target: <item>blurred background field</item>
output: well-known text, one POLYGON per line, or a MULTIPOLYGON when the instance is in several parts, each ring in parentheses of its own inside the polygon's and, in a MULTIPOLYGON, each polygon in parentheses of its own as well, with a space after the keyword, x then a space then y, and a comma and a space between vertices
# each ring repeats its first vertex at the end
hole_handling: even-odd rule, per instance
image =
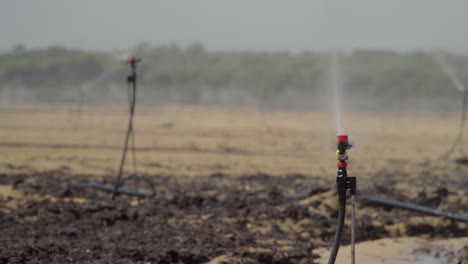
MULTIPOLYGON (((116 231, 125 235, 119 247, 131 247, 127 239, 141 221, 158 230, 153 230, 140 238, 163 237, 172 250, 191 252, 196 246, 187 240, 181 244, 172 239, 186 239, 188 231, 178 225, 199 230, 198 240, 210 235, 215 245, 233 237, 255 236, 254 242, 215 253, 207 250, 195 254, 215 262, 219 260, 236 263, 239 255, 264 263, 261 256, 266 255, 276 259, 298 252, 305 252, 301 259, 326 263, 333 226, 336 202, 334 187, 336 169, 334 120, 329 112, 294 111, 288 110, 261 112, 254 109, 235 109, 193 106, 139 106, 135 120, 138 170, 156 180, 157 198, 144 202, 133 199, 122 199, 131 203, 123 207, 98 209, 93 215, 106 218, 116 210, 135 210, 146 217, 134 219, 126 217, 108 226, 99 220, 90 222, 95 226, 89 233, 90 223, 82 224, 83 216, 67 220, 69 211, 85 215, 89 206, 105 207, 106 196, 94 190, 81 191, 70 188, 70 184, 79 179, 113 181, 117 172, 127 119, 126 108, 118 105, 85 105, 78 115, 73 105, 15 104, 1 109, 0 150, 2 181, 0 188, 4 202, 0 213, 21 214, 18 224, 7 224, 14 230, 25 224, 34 229, 34 225, 49 226, 59 220, 66 230, 77 224, 83 228, 79 240, 66 238, 65 246, 74 241, 84 248, 95 232, 101 240, 116 231), (199 198, 204 204, 214 199, 233 199, 239 203, 269 191, 268 214, 263 211, 265 205, 254 200, 246 204, 252 212, 243 217, 244 209, 228 209, 228 215, 214 205, 196 205, 199 198), (318 192, 292 206, 285 201, 278 203, 273 192, 281 196, 299 191, 318 192), (146 210, 160 204, 169 211, 155 216, 146 210), (60 220, 48 214, 61 207, 60 220), (170 227, 159 227, 155 220, 170 223, 170 227), (239 218, 246 222, 237 231, 239 218), (191 206, 201 206, 194 212, 191 206), (175 235, 172 227, 180 231, 175 235), (301 243, 309 245, 305 250, 301 243)), ((344 119, 354 147, 349 152, 349 173, 358 177, 358 192, 415 201, 440 209, 460 213, 467 202, 466 181, 467 166, 453 162, 463 154, 457 151, 447 160, 440 159, 454 140, 459 120, 459 112, 346 112, 344 119)), ((460 248, 466 243, 466 224, 407 212, 360 206, 358 210, 358 242, 358 258, 359 262, 389 261, 393 263, 444 263, 439 261, 462 259, 460 248)), ((138 241, 139 247, 126 250, 142 254, 152 264, 165 255, 165 250, 155 257, 152 248, 161 249, 164 245, 138 241)), ((5 253, 15 257, 26 249, 20 246, 23 240, 10 234, 15 240, 5 253)), ((59 241, 63 238, 54 231, 43 230, 35 246, 50 238, 59 241)), ((82 253, 73 253, 79 259, 95 258, 115 250, 105 246, 86 258, 82 253)), ((343 246, 337 263, 347 263, 348 248, 343 246)), ((116 258, 138 263, 133 252, 116 258)), ((125 173, 133 171, 132 156, 128 153, 125 173)), ((46 248, 55 248, 50 242, 46 248)))
MULTIPOLYGON (((173 106, 159 108, 144 105, 137 109, 137 116, 135 120, 138 167, 142 171, 153 174, 178 175, 205 175, 216 172, 238 175, 261 173, 276 175, 296 173, 334 178, 335 165, 333 116, 326 112, 311 112, 277 111, 261 112, 250 109, 224 109, 204 107, 173 106)), ((2 171, 40 171, 65 168, 75 173, 115 174, 120 159, 127 119, 126 107, 112 106, 85 106, 78 117, 72 105, 14 105, 0 110, 2 126, 0 127, 2 171)), ((432 113, 345 113, 346 128, 355 146, 350 152, 350 171, 364 178, 380 170, 405 169, 417 174, 424 171, 426 162, 438 163, 442 173, 454 172, 459 165, 438 159, 450 147, 456 135, 460 114, 454 112, 432 113)), ((130 154, 126 169, 133 170, 130 154)))
MULTIPOLYGON (((145 60, 139 70, 140 101, 154 105, 181 104, 218 106, 225 107, 243 107, 327 110, 331 101, 330 84, 330 55, 335 51, 308 52, 216 51, 205 50, 202 44, 196 43, 186 46, 168 45, 154 46, 142 43, 133 49, 126 51, 86 51, 58 46, 36 49, 28 49, 20 44, 11 50, 0 54, 0 94, 3 102, 13 101, 58 102, 123 102, 128 95, 122 86, 127 67, 120 61, 129 53, 137 54, 145 60)), ((342 71, 341 82, 343 97, 342 104, 350 110, 399 111, 403 109, 414 110, 451 111, 458 110, 457 98, 458 94, 450 79, 441 69, 434 57, 435 51, 396 52, 384 50, 356 50, 339 53, 342 71)), ((468 82, 468 57, 462 54, 446 53, 446 57, 462 84, 468 82)))
MULTIPOLYGON (((464 127, 460 124, 462 95, 431 52, 400 53, 381 51, 357 51, 349 53, 219 52, 206 51, 199 43, 183 48, 172 46, 152 47, 142 43, 133 51, 145 58, 139 72, 136 115, 134 122, 137 172, 147 175, 156 182, 157 197, 146 203, 133 199, 120 199, 130 204, 108 209, 99 202, 108 198, 92 190, 81 191, 71 187, 78 179, 108 183, 114 181, 118 171, 128 119, 128 91, 125 82, 126 70, 118 55, 111 52, 88 52, 57 47, 29 50, 19 46, 0 56, 0 165, 3 206, 0 212, 20 220, 5 226, 11 230, 15 243, 5 244, 7 255, 20 256, 27 248, 24 239, 14 234, 25 225, 35 231, 34 225, 47 226, 57 220, 67 229, 77 225, 82 235, 78 248, 86 248, 95 235, 106 238, 113 232, 126 234, 120 246, 131 252, 120 257, 134 264, 136 253, 156 263, 170 253, 159 250, 166 247, 180 255, 187 250, 199 258, 215 261, 220 257, 234 263, 239 256, 265 264, 264 255, 279 260, 298 253, 303 261, 314 259, 321 264, 327 257, 335 220, 336 133, 348 133, 353 147, 349 152, 349 174, 358 177, 358 193, 383 195, 387 197, 416 202, 441 210, 460 213, 468 202, 464 145, 468 138, 467 132, 458 140, 456 151, 447 159, 442 159, 464 127), (93 217, 114 219, 116 211, 138 210, 142 222, 157 229, 135 240, 143 247, 134 248, 126 241, 133 233, 145 230, 134 226, 133 216, 125 216, 114 225, 103 228, 101 220, 82 224, 88 206, 98 206, 93 217), (55 212, 55 207, 79 216, 70 220, 65 212, 56 220, 39 210, 55 212), (311 192, 310 197, 289 204, 285 196, 311 192), (154 236, 165 237, 163 244, 154 244, 144 240, 154 236), (200 231, 195 242, 188 239, 195 228, 200 231), (218 243, 227 243, 225 249, 218 249, 218 243), (232 241, 250 241, 242 246, 232 241), (268 197, 250 201, 252 196, 268 197), (199 206, 194 212, 185 207, 199 206), (200 243, 214 246, 204 247, 197 248, 200 243)), ((440 257, 449 260, 466 258, 454 252, 466 244, 466 224, 405 212, 360 206, 358 230, 359 251, 382 250, 382 256, 359 254, 360 261, 367 263, 398 256, 399 263, 439 263, 440 257), (405 240, 413 236, 430 240, 405 240)), ((464 55, 444 54, 461 84, 468 77, 464 72, 468 59, 464 55)), ((49 238, 58 241, 63 237, 53 229, 42 231, 36 246, 49 238)), ((134 172, 132 152, 127 154, 124 175, 134 172)), ((96 251, 96 258, 116 250, 106 246, 96 251)), ((60 258, 71 254, 68 249, 54 256, 60 258)), ((89 256, 77 253, 76 258, 87 261, 89 256)), ((42 261, 50 255, 32 254, 42 261)))
MULTIPOLYGON (((358 179, 357 237, 359 263, 468 263, 468 224, 367 203, 364 195, 374 195, 406 201, 448 212, 464 214, 468 202, 466 110, 468 102, 467 2, 427 0, 378 2, 370 0, 342 2, 299 0, 294 3, 262 0, 245 2, 210 0, 184 2, 138 1, 66 1, 45 0, 34 2, 9 2, 0 9, 0 210, 0 262, 79 263, 322 263, 326 261, 333 238, 337 216, 336 169, 336 134, 347 133, 354 147, 349 151, 349 173, 358 179), (156 196, 145 200, 121 195, 114 200, 98 190, 76 188, 78 180, 112 184, 118 173, 129 113, 128 62, 132 55, 142 59, 137 68, 137 103, 135 121, 136 169, 133 164, 132 152, 128 152, 123 175, 140 172, 156 183, 156 196), (446 160, 444 156, 453 145, 457 148, 446 160)), ((350 243, 348 212, 342 243, 345 247, 350 243)), ((338 261, 348 260, 344 246, 338 261)), ((138 188, 140 183, 130 182, 125 188, 138 188)))

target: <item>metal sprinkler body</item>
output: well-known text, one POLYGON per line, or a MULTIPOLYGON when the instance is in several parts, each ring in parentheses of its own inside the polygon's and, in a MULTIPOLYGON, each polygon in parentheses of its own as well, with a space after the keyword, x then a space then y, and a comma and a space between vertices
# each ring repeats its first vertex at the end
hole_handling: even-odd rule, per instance
POLYGON ((347 169, 347 161, 349 158, 346 151, 352 148, 352 144, 349 143, 348 139, 348 135, 337 135, 337 149, 336 153, 338 161, 337 164, 338 171, 337 172, 337 180, 339 200, 340 205, 345 204, 346 200, 346 194, 349 189, 351 195, 356 195, 356 178, 348 176, 347 169))
POLYGON ((337 136, 337 149, 336 153, 337 157, 337 177, 336 175, 339 211, 337 227, 333 244, 328 263, 331 264, 335 263, 336 257, 339 249, 344 223, 346 205, 346 201, 348 190, 351 197, 352 207, 351 244, 351 263, 354 264, 355 255, 354 244, 355 238, 354 227, 355 213, 354 215, 355 207, 356 181, 356 177, 352 177, 348 176, 347 167, 347 162, 349 158, 346 152, 353 146, 348 141, 348 135, 341 134, 337 136))

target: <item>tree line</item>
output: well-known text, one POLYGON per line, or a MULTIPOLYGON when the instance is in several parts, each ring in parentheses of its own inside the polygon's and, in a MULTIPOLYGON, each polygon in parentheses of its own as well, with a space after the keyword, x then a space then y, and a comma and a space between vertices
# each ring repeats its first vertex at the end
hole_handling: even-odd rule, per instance
MULTIPOLYGON (((315 96, 323 94, 331 84, 330 63, 331 54, 324 52, 303 52, 299 53, 247 51, 206 51, 201 44, 195 43, 187 47, 172 45, 153 47, 146 44, 139 45, 133 52, 144 59, 138 71, 140 83, 147 91, 158 93, 159 96, 177 96, 185 102, 192 103, 200 101, 202 96, 209 94, 245 94, 265 102, 274 102, 285 96, 293 94, 315 96)), ((93 52, 57 47, 29 50, 21 46, 11 51, 0 54, 0 89, 18 87, 40 94, 73 94, 77 87, 85 86, 87 90, 104 96, 112 85, 118 85, 125 77, 126 66, 112 52, 93 52)), ((352 52, 339 54, 340 81, 346 94, 386 100, 410 97, 443 98, 455 98, 459 96, 447 77, 440 69, 431 53, 421 52, 400 53, 388 51, 359 50, 352 52)), ((468 57, 454 54, 446 54, 447 58, 464 84, 468 82, 468 57)))

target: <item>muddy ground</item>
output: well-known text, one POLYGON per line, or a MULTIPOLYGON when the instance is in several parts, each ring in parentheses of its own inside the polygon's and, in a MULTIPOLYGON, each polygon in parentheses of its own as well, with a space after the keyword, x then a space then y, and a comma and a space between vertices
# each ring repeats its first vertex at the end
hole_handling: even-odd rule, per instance
MULTIPOLYGON (((336 197, 333 178, 298 175, 271 176, 262 174, 236 177, 220 174, 195 177, 181 177, 165 175, 150 176, 157 188, 156 196, 146 201, 122 195, 113 201, 109 200, 108 194, 91 189, 78 189, 71 186, 76 181, 96 181, 109 184, 113 178, 109 176, 77 175, 67 175, 63 170, 26 174, 0 174, 0 184, 11 189, 11 193, 5 193, 1 196, 0 221, 0 263, 205 263, 211 261, 215 263, 312 263, 319 257, 313 250, 331 245, 334 233, 337 214, 336 197), (307 194, 306 199, 295 194, 307 194)), ((454 181, 442 176, 426 175, 414 177, 402 174, 379 171, 360 193, 373 194, 395 198, 461 214, 466 212, 468 180, 465 176, 454 181), (397 182, 403 179, 411 188, 403 188, 397 182)), ((357 242, 387 237, 423 236, 428 237, 457 237, 468 236, 468 225, 435 217, 423 216, 418 213, 367 205, 363 200, 358 204, 357 242)), ((447 251, 447 257, 455 263, 466 257, 447 251)), ((349 244, 349 223, 347 221, 342 243, 349 244)))

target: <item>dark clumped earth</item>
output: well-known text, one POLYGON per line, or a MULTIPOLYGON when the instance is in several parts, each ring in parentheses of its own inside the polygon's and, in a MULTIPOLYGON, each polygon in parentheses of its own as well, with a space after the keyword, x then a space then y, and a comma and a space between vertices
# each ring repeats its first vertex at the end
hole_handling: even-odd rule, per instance
MULTIPOLYGON (((110 201, 108 193, 94 189, 73 187, 73 183, 80 181, 93 181, 111 185, 114 177, 89 175, 65 175, 59 171, 24 174, 0 174, 0 184, 20 193, 21 197, 6 194, 2 196, 0 211, 0 263, 208 263, 313 263, 319 258, 314 249, 331 246, 333 240, 337 215, 337 197, 333 178, 328 179, 303 175, 272 176, 264 174, 241 176, 231 176, 222 174, 194 177, 159 175, 150 176, 156 187, 156 196, 144 199, 121 195, 110 201)), ((467 224, 396 209, 367 204, 363 201, 358 201, 357 242, 389 237, 421 236, 446 238, 468 236, 467 224)), ((466 191, 468 187, 467 178, 453 183, 443 178, 433 177, 434 188, 418 184, 418 180, 387 172, 377 172, 373 181, 359 191, 368 194, 376 194, 456 213, 466 213, 466 191), (411 187, 405 189, 396 184, 400 177, 406 177, 406 182, 411 187)), ((349 244, 349 221, 346 221, 342 244, 349 244)), ((136 180, 127 182, 124 188, 137 188, 136 180)), ((141 190, 145 184, 141 182, 137 185, 141 190)))

